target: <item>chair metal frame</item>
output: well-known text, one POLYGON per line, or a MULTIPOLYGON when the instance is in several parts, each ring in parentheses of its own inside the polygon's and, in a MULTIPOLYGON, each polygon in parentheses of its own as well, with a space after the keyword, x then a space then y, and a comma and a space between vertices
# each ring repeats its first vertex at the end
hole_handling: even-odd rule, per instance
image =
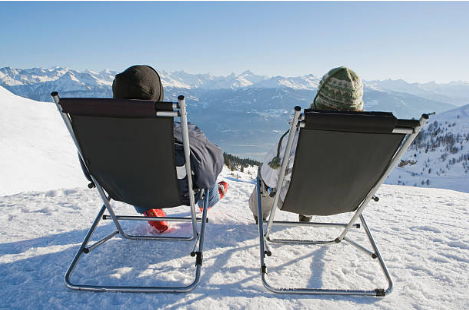
MULTIPOLYGON (((67 287, 74 290, 95 291, 109 291, 126 292, 149 293, 180 293, 192 291, 200 282, 203 251, 204 236, 207 219, 207 212, 209 192, 202 189, 198 196, 202 197, 205 193, 202 218, 197 218, 195 206, 196 202, 193 186, 192 178, 188 177, 188 182, 191 217, 163 217, 125 216, 116 214, 111 204, 111 198, 91 173, 90 176, 92 181, 96 187, 104 204, 101 208, 65 275, 64 281, 67 287), (196 258, 194 279, 188 286, 122 286, 98 285, 85 285, 72 282, 71 277, 83 254, 89 253, 118 234, 126 239, 137 240, 178 241, 190 241, 194 242, 190 255, 196 258), (192 225, 192 235, 183 237, 154 235, 152 236, 134 235, 126 233, 121 226, 120 221, 127 221, 157 221, 190 222, 192 225), (89 246, 90 240, 101 220, 112 220, 116 228, 113 232, 89 246), (105 215, 106 209, 109 215, 105 215), (200 231, 197 224, 200 223, 200 231)), ((173 111, 157 111, 155 117, 180 117, 182 133, 185 162, 185 168, 187 176, 191 176, 192 172, 190 162, 190 152, 187 119, 187 115, 184 96, 179 96, 177 102, 172 102, 173 111)), ((76 136, 73 129, 70 115, 62 110, 60 103, 60 98, 58 92, 52 92, 51 95, 74 142, 80 156, 84 163, 82 152, 76 136)))
MULTIPOLYGON (((305 126, 305 116, 301 112, 301 108, 296 106, 294 112, 286 148, 284 154, 275 194, 270 213, 269 218, 263 221, 258 221, 258 226, 260 245, 260 254, 261 274, 263 285, 269 290, 275 293, 288 294, 331 295, 357 295, 378 296, 383 297, 392 292, 393 284, 391 277, 388 270, 362 214, 371 199, 378 201, 375 193, 386 179, 394 167, 399 161, 428 119, 428 115, 423 114, 419 121, 419 125, 413 129, 396 127, 393 131, 392 134, 405 134, 403 141, 392 158, 386 170, 374 187, 372 187, 366 197, 358 206, 349 223, 324 223, 306 222, 274 221, 276 207, 280 198, 280 189, 284 181, 285 173, 289 159, 289 155, 292 149, 295 133, 305 126), (265 256, 271 256, 272 254, 267 242, 283 244, 326 245, 330 245, 339 243, 345 241, 375 259, 377 258, 388 285, 386 289, 379 288, 368 290, 327 289, 319 288, 288 288, 274 287, 267 282, 267 267, 265 263, 265 256), (274 225, 283 226, 343 227, 342 231, 336 239, 328 240, 271 239, 271 230, 274 225), (360 218, 361 225, 365 231, 372 249, 372 251, 345 236, 353 228, 360 228, 360 224, 355 223, 360 218)), ((261 199, 261 192, 260 190, 263 186, 261 178, 257 176, 257 185, 258 214, 262 214, 261 199)))

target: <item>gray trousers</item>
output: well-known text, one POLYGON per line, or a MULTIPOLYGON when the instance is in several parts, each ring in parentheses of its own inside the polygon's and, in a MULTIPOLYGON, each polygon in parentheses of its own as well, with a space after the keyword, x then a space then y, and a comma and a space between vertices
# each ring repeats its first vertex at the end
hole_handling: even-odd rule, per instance
MULTIPOLYGON (((261 191, 261 205, 262 215, 263 219, 266 219, 270 213, 274 199, 275 198, 271 197, 267 191, 261 191)), ((255 217, 256 216, 258 215, 258 208, 257 204, 258 200, 257 195, 257 185, 256 185, 249 199, 249 207, 255 217)), ((279 202, 280 204, 280 199, 279 202)))
MULTIPOLYGON (((261 208, 264 221, 268 217, 271 211, 273 202, 275 197, 271 197, 267 191, 262 191, 261 189, 261 208)), ((249 201, 249 207, 251 211, 255 217, 257 216, 258 212, 257 201, 258 203, 257 194, 257 185, 256 185, 253 190, 253 191, 250 196, 249 201)), ((280 198, 277 205, 278 209, 282 209, 283 203, 280 198)), ((311 217, 309 215, 304 215, 300 214, 299 217, 300 222, 301 221, 305 221, 301 218, 307 217, 311 217)), ((310 219, 306 221, 310 221, 311 218, 308 218, 310 219)))

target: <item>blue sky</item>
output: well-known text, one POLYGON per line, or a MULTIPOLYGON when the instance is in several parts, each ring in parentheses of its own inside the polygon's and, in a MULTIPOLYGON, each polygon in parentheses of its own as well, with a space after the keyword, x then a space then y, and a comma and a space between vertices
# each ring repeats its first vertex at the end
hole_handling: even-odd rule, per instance
POLYGON ((344 65, 353 69, 366 80, 400 78, 413 82, 469 80, 469 2, 0 2, 0 67, 8 66, 19 68, 63 66, 78 70, 97 70, 108 69, 121 71, 133 64, 149 64, 160 70, 172 71, 183 70, 193 73, 211 73, 217 75, 227 75, 233 72, 240 73, 248 69, 257 74, 292 76, 311 74, 321 76, 333 67, 344 65))

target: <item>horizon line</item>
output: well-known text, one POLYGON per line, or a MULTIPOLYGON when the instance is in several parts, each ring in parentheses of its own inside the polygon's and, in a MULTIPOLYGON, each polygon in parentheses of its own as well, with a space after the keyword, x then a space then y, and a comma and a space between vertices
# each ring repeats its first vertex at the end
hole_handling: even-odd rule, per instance
MULTIPOLYGON (((251 69, 246 69, 239 73, 231 72, 230 74, 222 75, 216 75, 209 72, 201 73, 200 72, 196 73, 189 72, 184 69, 180 70, 170 71, 162 69, 158 72, 171 73, 180 73, 178 72, 186 73, 192 75, 209 75, 215 77, 227 77, 232 75, 239 76, 247 72, 248 72, 255 76, 271 78, 279 77, 290 78, 303 77, 312 76, 316 78, 321 79, 318 75, 312 73, 300 75, 271 75, 273 76, 258 74, 254 73, 251 69)), ((13 67, 8 65, 1 68, 0 70, 7 68, 17 70, 26 70, 39 69, 43 70, 60 69, 66 69, 78 72, 79 73, 94 72, 98 73, 107 72, 114 72, 119 73, 119 71, 110 69, 95 70, 91 69, 86 69, 80 70, 71 68, 67 66, 58 66, 58 65, 47 67, 35 67, 23 68, 13 67)), ((438 84, 447 84, 458 83, 469 84, 469 80, 453 80, 446 82, 438 82, 435 80, 431 80, 424 82, 409 82, 403 78, 399 78, 378 79, 372 79, 370 80, 361 78, 364 82, 385 81, 403 81, 409 84, 429 84, 433 83, 438 84)))

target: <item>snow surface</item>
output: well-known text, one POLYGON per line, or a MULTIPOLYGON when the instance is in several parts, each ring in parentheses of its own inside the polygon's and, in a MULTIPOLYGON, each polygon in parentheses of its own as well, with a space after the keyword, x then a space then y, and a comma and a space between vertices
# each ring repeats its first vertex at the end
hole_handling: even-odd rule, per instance
MULTIPOLYGON (((385 182, 388 184, 399 184, 423 187, 433 187, 451 189, 469 193, 469 175, 467 166, 468 160, 457 160, 463 155, 469 156, 469 145, 468 140, 464 137, 469 137, 469 104, 430 117, 430 118, 422 131, 428 130, 429 126, 437 121, 441 137, 452 135, 456 141, 459 134, 459 141, 454 144, 458 149, 456 153, 449 152, 446 145, 442 145, 426 152, 424 147, 419 149, 409 148, 402 160, 412 161, 412 165, 408 165, 401 167, 396 167, 385 182), (453 159, 455 163, 449 164, 453 159)), ((428 136, 425 141, 436 138, 428 136)))
MULTIPOLYGON (((0 102, 2 110, 0 125, 1 167, 0 190, 0 308, 11 309, 332 309, 469 309, 468 281, 469 239, 467 233, 469 194, 451 190, 385 185, 378 191, 379 203, 372 202, 364 213, 394 281, 394 292, 385 298, 342 296, 277 295, 267 291, 262 285, 259 268, 258 234, 248 207, 248 198, 254 186, 253 181, 256 168, 246 169, 244 173, 224 169, 219 178, 231 184, 227 196, 209 211, 201 282, 192 292, 185 294, 140 294, 80 292, 67 289, 63 282, 63 276, 102 203, 96 190, 89 190, 79 168, 74 147, 53 104, 39 103, 14 96, 0 88, 0 102)), ((72 280, 83 283, 116 284, 123 280, 133 285, 187 284, 193 273, 194 258, 190 257, 191 244, 183 243, 173 250, 168 242, 132 241, 115 238, 85 256, 77 268, 72 280)), ((273 256, 266 259, 271 283, 279 286, 292 284, 344 288, 372 288, 386 286, 376 261, 369 259, 352 246, 342 243, 329 246, 272 246, 273 256)), ((125 229, 137 234, 153 234, 148 223, 124 224, 125 229)), ((283 228, 274 230, 280 236, 301 237, 307 228, 283 228)), ((176 235, 189 231, 189 224, 173 224, 168 234, 176 235)), ((95 239, 112 231, 112 224, 106 221, 97 230, 95 239)), ((115 203, 119 213, 135 215, 133 208, 122 203, 115 203)), ((312 239, 329 235, 319 228, 309 229, 312 239)), ((364 232, 352 232, 350 237, 360 241, 366 241, 364 232)), ((167 210, 169 214, 189 214, 184 207, 167 210)), ((278 212, 279 219, 296 219, 294 214, 278 212)), ((347 216, 341 215, 337 221, 345 221, 347 216)))
POLYGON ((84 184, 84 178, 80 170, 74 145, 54 104, 34 101, 14 95, 0 86, 0 105, 1 109, 0 118, 0 195, 12 194, 25 190, 45 190, 56 188, 76 187, 84 184))

